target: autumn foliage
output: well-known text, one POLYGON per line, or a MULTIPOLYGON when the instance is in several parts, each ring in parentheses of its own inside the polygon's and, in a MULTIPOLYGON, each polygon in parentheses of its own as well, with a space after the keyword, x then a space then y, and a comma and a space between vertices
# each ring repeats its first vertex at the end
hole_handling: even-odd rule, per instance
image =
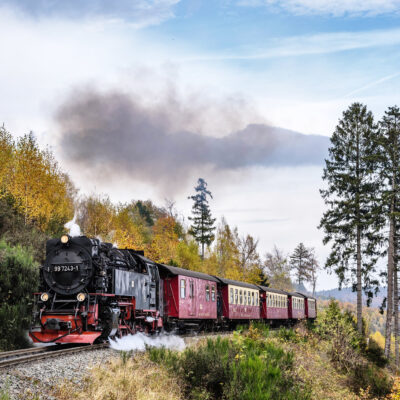
POLYGON ((73 204, 74 188, 67 175, 60 170, 57 162, 49 150, 41 150, 35 138, 32 133, 27 134, 15 141, 3 126, 0 130, 0 194, 2 199, 6 198, 12 203, 13 207, 23 218, 24 225, 30 224, 45 232, 52 234, 60 233, 62 227, 73 215, 74 209, 73 204))

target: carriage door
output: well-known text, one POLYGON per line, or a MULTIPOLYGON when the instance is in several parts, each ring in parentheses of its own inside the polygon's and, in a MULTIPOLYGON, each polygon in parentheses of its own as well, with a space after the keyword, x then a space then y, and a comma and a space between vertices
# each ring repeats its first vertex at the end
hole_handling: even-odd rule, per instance
POLYGON ((190 314, 191 316, 195 316, 196 314, 196 300, 195 285, 193 280, 189 280, 189 292, 191 304, 190 307, 190 314))

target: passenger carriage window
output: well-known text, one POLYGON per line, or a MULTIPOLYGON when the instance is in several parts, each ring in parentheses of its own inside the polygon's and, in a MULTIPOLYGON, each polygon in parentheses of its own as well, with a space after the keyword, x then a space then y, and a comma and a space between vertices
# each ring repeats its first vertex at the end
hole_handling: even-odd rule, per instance
POLYGON ((256 303, 258 307, 260 305, 259 300, 259 295, 257 291, 256 296, 256 303))
POLYGON ((241 289, 239 293, 240 295, 240 303, 242 306, 243 302, 243 292, 241 289))
POLYGON ((212 301, 215 301, 215 288, 213 285, 211 288, 211 297, 212 301))
POLYGON ((186 281, 185 279, 181 279, 180 284, 180 294, 182 299, 184 299, 186 296, 186 281))
POLYGON ((254 307, 254 292, 252 292, 251 294, 252 298, 251 303, 254 307))
POLYGON ((206 285, 206 290, 205 288, 206 292, 206 301, 210 301, 210 292, 209 285, 206 285))
POLYGON ((243 304, 246 305, 247 305, 247 293, 244 289, 243 293, 244 299, 243 300, 243 304))
POLYGON ((190 282, 190 297, 193 298, 194 298, 194 283, 192 282, 190 282))
POLYGON ((248 304, 251 305, 251 294, 249 290, 248 293, 248 304))
POLYGON ((233 304, 234 302, 234 295, 233 288, 230 288, 230 304, 233 304))

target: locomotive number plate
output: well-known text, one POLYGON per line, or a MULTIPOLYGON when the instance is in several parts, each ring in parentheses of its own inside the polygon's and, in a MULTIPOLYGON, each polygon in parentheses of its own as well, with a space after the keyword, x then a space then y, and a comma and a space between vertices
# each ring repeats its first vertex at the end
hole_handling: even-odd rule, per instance
POLYGON ((70 272, 79 271, 79 265, 55 265, 53 269, 54 272, 70 272))

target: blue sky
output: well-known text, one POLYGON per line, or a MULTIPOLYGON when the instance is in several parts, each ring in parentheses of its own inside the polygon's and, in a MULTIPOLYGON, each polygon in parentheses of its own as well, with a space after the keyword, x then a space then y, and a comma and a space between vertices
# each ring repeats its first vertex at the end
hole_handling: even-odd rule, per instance
MULTIPOLYGON (((400 75, 400 0, 228 0, 210 1, 188 0, 69 0, 0 0, 0 100, 1 120, 15 136, 32 129, 42 144, 52 147, 65 170, 72 176, 82 193, 100 192, 109 193, 114 201, 151 198, 161 204, 165 197, 174 199, 182 215, 187 218, 192 204, 186 199, 199 175, 205 178, 214 194, 213 211, 218 218, 223 216, 243 234, 250 233, 260 239, 260 251, 264 253, 276 245, 289 254, 300 241, 315 248, 322 265, 329 251, 322 243, 322 234, 317 228, 324 207, 318 191, 322 184, 322 163, 263 163, 232 169, 207 165, 193 170, 189 184, 183 182, 179 191, 173 190, 174 185, 164 184, 162 193, 156 181, 136 178, 152 176, 152 171, 140 171, 144 164, 133 164, 139 170, 134 174, 121 171, 111 179, 102 179, 103 173, 112 168, 105 164, 102 171, 82 167, 68 157, 62 144, 68 134, 68 117, 60 126, 59 109, 75 99, 83 99, 89 92, 103 99, 114 97, 109 93, 132 98, 136 114, 141 109, 149 122, 155 117, 166 135, 185 132, 217 138, 235 137, 260 125, 268 133, 271 125, 305 134, 330 136, 342 112, 354 101, 365 102, 379 120, 386 107, 399 103, 400 75)), ((336 287, 337 279, 323 272, 320 276, 319 288, 336 287)), ((282 135, 282 143, 289 140, 282 135)))

